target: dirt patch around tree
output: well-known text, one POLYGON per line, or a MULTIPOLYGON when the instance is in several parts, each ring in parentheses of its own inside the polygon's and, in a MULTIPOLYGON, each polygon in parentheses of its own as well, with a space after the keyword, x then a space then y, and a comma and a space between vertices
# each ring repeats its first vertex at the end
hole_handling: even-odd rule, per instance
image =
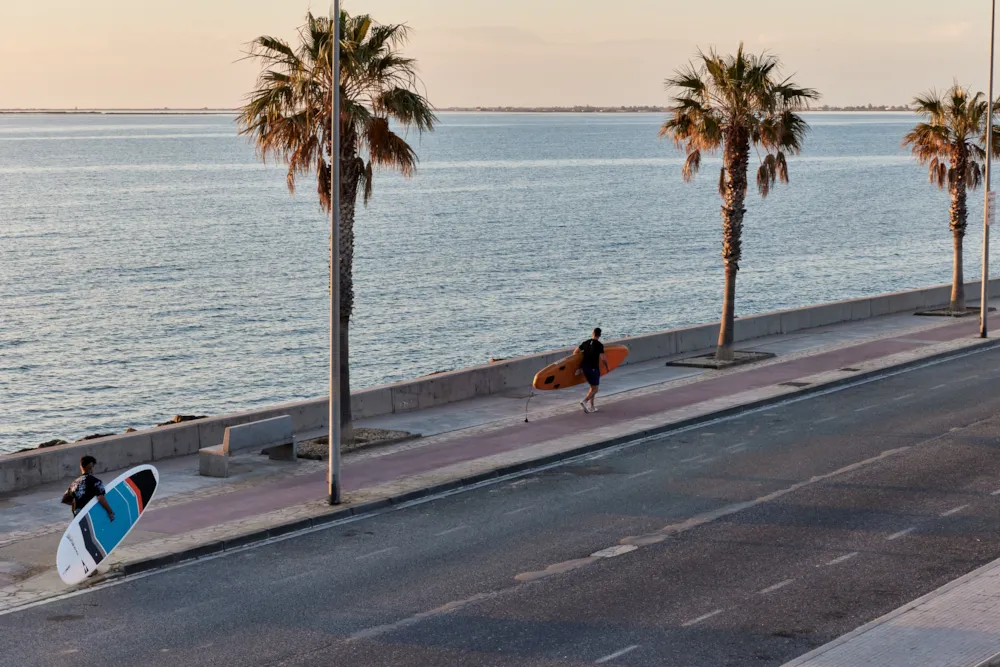
MULTIPOLYGON (((383 429, 365 428, 355 428, 354 433, 354 438, 350 441, 342 443, 342 452, 347 452, 374 446, 393 444, 404 441, 419 438, 420 435, 404 431, 383 429)), ((327 460, 329 451, 328 437, 324 437, 313 440, 298 443, 296 449, 298 458, 317 460, 327 460)))

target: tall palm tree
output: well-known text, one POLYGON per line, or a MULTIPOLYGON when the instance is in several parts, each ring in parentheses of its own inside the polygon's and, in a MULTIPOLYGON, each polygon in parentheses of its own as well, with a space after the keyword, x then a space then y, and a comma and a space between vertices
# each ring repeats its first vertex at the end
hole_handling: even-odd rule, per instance
MULTIPOLYGON (((950 214, 950 225, 953 241, 953 267, 952 290, 949 309, 953 314, 964 314, 966 310, 964 288, 963 255, 963 242, 967 226, 967 190, 976 190, 981 183, 986 152, 985 148, 988 117, 988 104, 982 92, 974 94, 957 83, 942 96, 934 90, 915 98, 916 111, 925 119, 903 138, 903 146, 909 146, 920 163, 928 166, 930 182, 942 189, 947 185, 951 197, 950 214)), ((994 131, 994 156, 1000 156, 1000 128, 994 131)))
POLYGON ((795 111, 819 96, 814 90, 800 87, 780 75, 780 62, 776 57, 765 53, 758 55, 745 53, 742 42, 735 55, 720 55, 714 50, 698 52, 696 60, 677 70, 666 82, 667 90, 675 91, 669 111, 673 115, 661 126, 660 137, 669 136, 678 147, 684 146, 687 156, 682 172, 685 182, 690 182, 699 171, 703 154, 722 150, 722 167, 717 188, 722 198, 723 254, 725 273, 725 291, 716 359, 726 361, 734 359, 733 334, 737 272, 739 268, 751 146, 758 156, 757 187, 761 196, 766 198, 777 180, 788 183, 787 154, 799 154, 808 125, 795 111))
MULTIPOLYGON (((404 25, 381 25, 367 15, 352 16, 341 11, 340 206, 340 246, 341 410, 344 439, 352 438, 349 369, 349 326, 354 304, 353 273, 355 209, 359 194, 366 206, 372 196, 374 170, 390 168, 410 177, 417 165, 417 153, 396 130, 414 128, 420 133, 432 130, 437 119, 429 102, 419 91, 415 61, 401 54, 410 30, 404 25)), ((332 63, 332 21, 308 13, 295 47, 278 38, 263 35, 251 43, 247 56, 260 62, 263 69, 238 118, 240 133, 251 137, 262 159, 273 158, 288 163, 287 183, 290 193, 295 191, 297 177, 315 174, 320 205, 328 213, 331 207, 330 174, 332 63)))

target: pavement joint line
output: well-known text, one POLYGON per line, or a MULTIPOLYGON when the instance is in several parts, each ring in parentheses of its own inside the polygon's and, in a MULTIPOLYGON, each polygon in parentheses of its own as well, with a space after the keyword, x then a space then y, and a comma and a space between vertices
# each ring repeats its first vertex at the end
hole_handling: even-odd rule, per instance
POLYGON ((860 552, 851 552, 825 563, 826 566, 831 566, 839 564, 857 556, 860 552))
POLYGON ((894 401, 899 401, 904 400, 908 398, 912 398, 915 394, 909 393, 911 394, 905 394, 901 396, 895 398, 894 401))
POLYGON ((355 560, 361 560, 365 559, 386 553, 398 549, 398 547, 389 547, 355 557, 355 560))
POLYGON ((791 584, 796 580, 794 578, 790 578, 766 588, 757 592, 760 594, 768 594, 774 592, 791 584))
POLYGON ((469 528, 469 525, 464 525, 457 526, 440 532, 435 534, 436 538, 442 536, 469 528))
POLYGON ((623 656, 639 648, 639 645, 631 645, 596 660, 595 664, 605 663, 623 656))
POLYGON ((945 517, 950 516, 956 514, 969 507, 970 505, 966 504, 954 508, 944 512, 940 514, 941 517, 945 517))
POLYGON ((903 537, 910 534, 916 530, 916 526, 912 526, 891 535, 886 538, 887 540, 892 541, 903 537))
POLYGON ((690 627, 694 625, 698 624, 715 616, 723 612, 724 610, 720 608, 693 619, 686 622, 682 623, 681 627, 690 627))
MULTIPOLYGON (((368 510, 362 506, 351 508, 347 511, 313 518, 311 524, 302 528, 198 557, 187 555, 193 551, 202 551, 203 545, 174 554, 164 564, 153 567, 142 567, 143 559, 131 564, 139 567, 132 572, 114 572, 86 587, 31 600, 21 605, 0 609, 1 616, 75 597, 200 562, 223 557, 238 552, 271 544, 368 518, 383 513, 422 504, 574 463, 604 458, 667 436, 673 436, 709 426, 739 419, 778 407, 783 407, 881 381, 890 378, 990 351, 1000 346, 1000 339, 991 339, 954 349, 948 349, 862 373, 841 378, 798 391, 784 393, 672 423, 661 427, 633 433, 589 446, 583 446, 556 456, 549 456, 501 469, 485 479, 477 479, 465 485, 449 485, 445 488, 429 487, 422 492, 385 507, 380 503, 370 503, 379 507, 368 510)), ((161 561, 163 556, 155 556, 152 560, 161 561)))
POLYGON ((657 472, 657 469, 650 469, 645 471, 638 473, 633 474, 628 476, 627 479, 632 480, 630 479, 635 479, 643 477, 657 472))

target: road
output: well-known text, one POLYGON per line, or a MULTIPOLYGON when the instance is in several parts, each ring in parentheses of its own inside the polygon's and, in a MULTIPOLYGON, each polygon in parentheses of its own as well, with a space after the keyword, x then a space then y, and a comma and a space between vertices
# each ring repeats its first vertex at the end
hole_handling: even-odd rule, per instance
POLYGON ((609 454, 268 545, 154 574, 0 618, 0 663, 15 665, 99 665, 492 666, 607 665, 708 667, 779 665, 1000 556, 999 352, 984 352, 828 394, 815 396, 657 439, 609 454))

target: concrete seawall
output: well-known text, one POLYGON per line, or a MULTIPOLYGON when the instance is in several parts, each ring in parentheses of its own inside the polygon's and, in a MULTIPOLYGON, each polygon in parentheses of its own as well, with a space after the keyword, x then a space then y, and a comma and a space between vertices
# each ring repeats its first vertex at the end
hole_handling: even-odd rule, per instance
MULTIPOLYGON (((296 434, 315 432, 326 427, 328 400, 324 398, 294 402, 51 448, 0 456, 0 493, 21 490, 77 475, 79 457, 90 453, 99 460, 99 472, 195 453, 200 449, 222 443, 225 427, 282 415, 291 415, 296 434)), ((422 377, 415 380, 373 387, 351 394, 355 419, 428 408, 481 396, 528 389, 536 371, 569 353, 569 347, 543 353, 422 377)), ((884 315, 943 306, 950 300, 950 285, 940 286, 774 312, 737 319, 734 331, 737 342, 884 315)), ((713 348, 718 336, 718 322, 620 339, 631 348, 627 363, 634 363, 713 348)), ((966 284, 970 302, 977 302, 979 282, 966 284)), ((991 280, 991 293, 996 293, 1000 278, 991 280)))

